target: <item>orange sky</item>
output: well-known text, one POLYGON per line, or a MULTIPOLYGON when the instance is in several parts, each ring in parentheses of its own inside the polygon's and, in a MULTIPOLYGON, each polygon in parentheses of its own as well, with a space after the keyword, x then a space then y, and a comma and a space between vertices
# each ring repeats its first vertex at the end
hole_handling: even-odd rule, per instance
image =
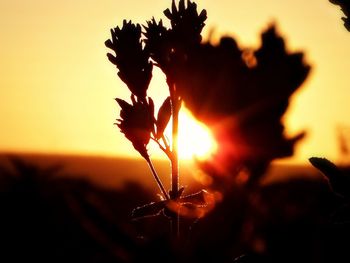
MULTIPOLYGON (((104 42, 109 36, 109 28, 120 25, 124 17, 141 23, 153 16, 157 18, 163 17, 161 12, 170 5, 170 1, 162 0, 73 0, 50 1, 38 0, 0 1, 0 96, 2 100, 0 104, 0 151, 15 151, 125 155, 134 155, 132 147, 113 125, 119 110, 113 99, 117 97, 127 98, 129 93, 123 84, 116 76, 116 69, 106 60, 104 42)), ((311 156, 326 156, 334 160, 339 158, 335 127, 339 124, 350 125, 349 115, 350 81, 349 71, 350 65, 350 34, 343 27, 339 8, 330 4, 327 0, 252 0, 248 1, 228 0, 197 0, 199 7, 207 9, 208 19, 204 37, 211 29, 215 29, 214 37, 227 34, 234 35, 242 46, 256 46, 259 42, 258 34, 272 21, 277 22, 279 31, 287 38, 289 50, 303 50, 307 52, 306 58, 313 66, 312 73, 301 91, 296 94, 286 117, 286 124, 290 133, 306 128, 310 135, 298 146, 295 160, 302 161, 311 156)), ((167 94, 160 78, 156 78, 153 82, 149 95, 158 94, 156 101, 158 104, 167 94)))

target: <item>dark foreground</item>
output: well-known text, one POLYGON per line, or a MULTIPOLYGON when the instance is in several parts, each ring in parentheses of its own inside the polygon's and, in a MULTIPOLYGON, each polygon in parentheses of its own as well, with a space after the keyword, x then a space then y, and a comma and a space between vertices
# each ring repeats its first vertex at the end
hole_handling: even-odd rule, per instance
MULTIPOLYGON (((131 212, 133 208, 157 200, 155 194, 137 182, 125 182, 117 187, 107 188, 93 184, 82 176, 71 174, 64 175, 64 167, 60 165, 55 166, 34 164, 31 158, 2 156, 0 172, 1 177, 0 192, 0 262, 22 262, 26 261, 41 262, 236 262, 295 262, 350 262, 350 210, 348 201, 332 192, 326 179, 317 174, 307 174, 299 170, 299 176, 289 177, 284 180, 276 180, 250 193, 236 186, 226 191, 221 201, 217 201, 213 210, 200 220, 182 219, 182 239, 178 243, 169 240, 169 222, 163 214, 138 220, 131 220, 131 212)), ((118 169, 113 173, 118 177, 118 169)))

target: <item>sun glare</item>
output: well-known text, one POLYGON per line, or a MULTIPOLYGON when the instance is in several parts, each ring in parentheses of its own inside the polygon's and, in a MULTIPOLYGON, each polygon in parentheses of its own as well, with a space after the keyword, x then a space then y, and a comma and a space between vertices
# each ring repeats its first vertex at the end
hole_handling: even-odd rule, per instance
POLYGON ((202 160, 209 158, 211 154, 216 153, 217 145, 209 128, 195 119, 188 110, 183 108, 180 112, 179 117, 179 135, 178 139, 179 157, 182 159, 188 159, 197 158, 202 160))

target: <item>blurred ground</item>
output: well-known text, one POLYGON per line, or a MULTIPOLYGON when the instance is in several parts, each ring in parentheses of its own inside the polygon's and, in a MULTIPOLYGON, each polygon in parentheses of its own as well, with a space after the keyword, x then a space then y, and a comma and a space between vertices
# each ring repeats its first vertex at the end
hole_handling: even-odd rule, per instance
MULTIPOLYGON (((272 167, 270 180, 254 191, 248 191, 243 188, 235 187, 225 193, 222 199, 205 218, 198 220, 183 219, 181 223, 184 235, 181 245, 169 241, 169 221, 162 215, 135 221, 131 219, 131 212, 136 207, 157 200, 151 176, 143 174, 146 167, 140 162, 93 157, 79 157, 31 155, 24 156, 2 155, 0 173, 0 262, 21 262, 29 260, 36 262, 231 262, 242 254, 248 255, 237 262, 348 262, 349 256, 346 248, 350 240, 349 222, 342 220, 349 217, 349 208, 331 192, 326 180, 310 168, 272 167), (279 179, 282 175, 286 175, 283 180, 279 179)), ((156 162, 157 168, 162 166, 156 162)), ((191 192, 191 187, 185 190, 191 192)))

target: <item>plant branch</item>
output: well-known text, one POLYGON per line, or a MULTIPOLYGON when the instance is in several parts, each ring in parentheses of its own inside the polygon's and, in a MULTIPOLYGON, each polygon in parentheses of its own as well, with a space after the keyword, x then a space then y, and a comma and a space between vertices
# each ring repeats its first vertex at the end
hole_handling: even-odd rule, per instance
POLYGON ((164 196, 165 200, 169 200, 170 199, 160 179, 156 171, 150 158, 145 158, 148 164, 155 179, 161 191, 164 196))
MULTIPOLYGON (((178 149, 178 118, 181 104, 178 96, 176 91, 176 87, 175 83, 173 83, 168 79, 167 81, 169 86, 171 102, 172 120, 172 146, 171 171, 172 169, 171 178, 171 186, 170 199, 176 201, 179 197, 179 172, 178 149)), ((180 220, 179 215, 176 210, 171 219, 171 228, 172 234, 176 240, 178 239, 180 234, 180 220)))
POLYGON ((164 144, 166 149, 170 151, 170 147, 167 139, 163 133, 162 138, 162 140, 164 144))
POLYGON ((152 137, 151 138, 159 147, 167 156, 171 161, 172 155, 171 151, 168 145, 165 145, 165 148, 156 138, 152 137))
POLYGON ((175 84, 171 83, 169 84, 171 101, 172 119, 172 152, 171 165, 172 173, 171 190, 171 194, 170 199, 174 199, 178 197, 179 185, 179 173, 178 150, 178 119, 180 107, 179 99, 177 95, 176 88, 175 84))

